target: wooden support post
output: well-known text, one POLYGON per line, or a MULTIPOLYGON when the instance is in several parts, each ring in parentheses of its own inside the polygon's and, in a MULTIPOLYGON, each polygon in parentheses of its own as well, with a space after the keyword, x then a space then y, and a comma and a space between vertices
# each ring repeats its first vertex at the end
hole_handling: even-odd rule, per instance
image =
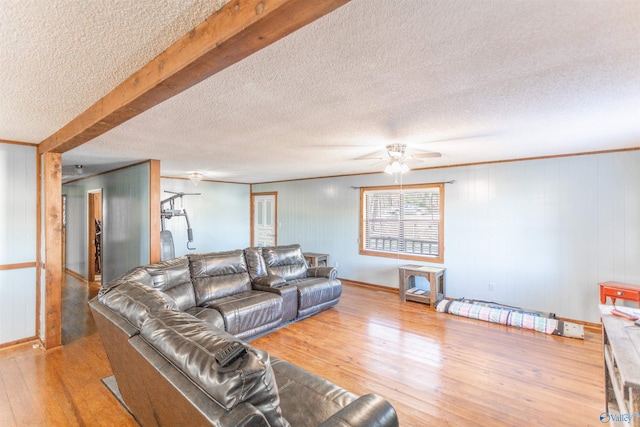
POLYGON ((160 177, 160 160, 150 160, 150 183, 149 188, 150 202, 150 263, 160 262, 161 258, 161 249, 160 236, 161 228, 160 205, 161 200, 160 191, 161 186, 160 177))
POLYGON ((45 316, 44 347, 48 349, 62 345, 62 313, 61 309, 62 299, 62 206, 61 187, 62 167, 61 154, 48 152, 43 155, 44 179, 44 203, 45 271, 45 303, 46 307, 45 316))

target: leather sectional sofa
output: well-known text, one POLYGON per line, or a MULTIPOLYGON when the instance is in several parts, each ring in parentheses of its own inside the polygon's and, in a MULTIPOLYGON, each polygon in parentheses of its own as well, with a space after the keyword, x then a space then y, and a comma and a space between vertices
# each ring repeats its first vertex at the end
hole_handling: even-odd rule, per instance
POLYGON ((136 268, 102 287, 97 297, 89 303, 123 400, 142 426, 203 425, 228 426, 398 426, 395 410, 386 400, 374 394, 359 397, 324 379, 283 360, 276 359, 244 342, 250 338, 264 334, 286 323, 299 320, 329 308, 338 303, 342 288, 335 269, 330 267, 308 268, 298 245, 291 245, 191 255, 136 268))

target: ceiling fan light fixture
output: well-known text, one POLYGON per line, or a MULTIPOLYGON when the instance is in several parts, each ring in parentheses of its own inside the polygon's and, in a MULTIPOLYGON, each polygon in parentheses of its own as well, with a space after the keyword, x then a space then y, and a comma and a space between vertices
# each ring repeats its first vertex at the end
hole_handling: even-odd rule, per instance
POLYGON ((404 174, 410 170, 409 166, 404 162, 401 160, 391 160, 386 166, 384 170, 384 172, 391 175, 401 173, 399 174, 404 174))
POLYGON ((396 160, 391 163, 391 169, 393 173, 398 173, 400 172, 402 167, 400 161, 396 160))
POLYGON ((199 172, 194 172, 189 175, 189 178, 194 185, 196 186, 199 184, 203 177, 203 174, 199 172))

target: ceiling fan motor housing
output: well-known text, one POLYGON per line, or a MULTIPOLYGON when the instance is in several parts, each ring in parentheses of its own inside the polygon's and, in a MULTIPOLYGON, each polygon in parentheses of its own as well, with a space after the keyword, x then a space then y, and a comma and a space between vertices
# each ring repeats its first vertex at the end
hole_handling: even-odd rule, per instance
POLYGON ((390 144, 386 146, 387 151, 389 156, 394 159, 399 159, 404 157, 406 148, 406 144, 402 144, 396 143, 394 144, 390 144))

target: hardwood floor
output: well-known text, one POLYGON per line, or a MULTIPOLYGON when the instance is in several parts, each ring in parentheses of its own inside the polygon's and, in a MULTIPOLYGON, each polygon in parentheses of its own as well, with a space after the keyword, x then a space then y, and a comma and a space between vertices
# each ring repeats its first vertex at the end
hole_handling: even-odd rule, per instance
POLYGON ((93 320, 90 309, 87 303, 90 299, 96 296, 100 288, 100 284, 96 282, 90 282, 88 283, 70 275, 66 275, 66 281, 63 289, 62 298, 62 320, 63 324, 62 337, 62 341, 63 345, 69 344, 78 339, 91 335, 97 331, 96 326, 93 320))
POLYGON ((112 374, 87 303, 88 299, 97 293, 98 285, 94 283, 90 285, 67 274, 63 293, 63 347, 47 351, 32 347, 32 342, 0 351, 0 426, 137 426, 135 420, 120 404, 100 380, 112 374))
POLYGON ((588 331, 585 340, 558 337, 434 312, 429 306, 412 302, 400 302, 397 294, 345 285, 341 302, 333 309, 287 327, 251 343, 277 357, 291 361, 358 394, 374 392, 387 398, 396 408, 402 426, 507 426, 550 425, 577 426, 600 425, 599 416, 604 410, 604 388, 600 331, 588 331))
MULTIPOLYGON (((402 426, 552 426, 600 426, 599 415, 604 410, 603 373, 599 331, 589 330, 585 340, 558 337, 434 312, 428 306, 411 302, 401 303, 397 294, 345 284, 343 297, 337 307, 254 340, 251 344, 318 374, 358 394, 374 392, 387 398, 396 408, 402 426)), ((69 305, 67 299, 76 291, 65 289, 65 310, 77 311, 63 316, 66 344, 62 348, 46 351, 26 345, 0 350, 0 426, 136 426, 135 421, 99 380, 110 375, 110 367, 89 313, 82 314, 88 294, 86 290, 77 289, 79 304, 69 305)), ((67 286, 82 288, 81 282, 68 281, 67 286)))

